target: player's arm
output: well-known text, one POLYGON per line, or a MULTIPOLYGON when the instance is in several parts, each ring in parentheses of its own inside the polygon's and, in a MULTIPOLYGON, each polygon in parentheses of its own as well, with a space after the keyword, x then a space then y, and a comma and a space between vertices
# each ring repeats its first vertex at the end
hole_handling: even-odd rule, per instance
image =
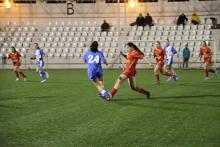
POLYGON ((120 53, 123 57, 127 59, 127 55, 120 51, 120 53))
POLYGON ((151 66, 153 66, 151 62, 145 57, 143 59, 151 66))
POLYGON ((199 56, 200 60, 201 60, 203 53, 201 47, 200 50, 199 56))
POLYGON ((105 60, 102 62, 106 65, 108 65, 108 64, 107 60, 105 60))

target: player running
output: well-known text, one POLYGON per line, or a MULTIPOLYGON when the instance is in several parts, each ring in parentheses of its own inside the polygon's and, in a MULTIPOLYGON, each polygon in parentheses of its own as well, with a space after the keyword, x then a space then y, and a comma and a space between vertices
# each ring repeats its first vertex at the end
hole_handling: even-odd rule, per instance
POLYGON ((8 55, 8 59, 11 59, 13 64, 13 70, 16 76, 16 81, 19 81, 20 80, 20 76, 25 80, 23 81, 27 81, 26 75, 22 72, 20 70, 21 62, 21 58, 20 60, 21 56, 20 53, 17 51, 16 51, 15 47, 12 46, 11 49, 11 51, 8 55))
POLYGON ((164 59, 165 53, 163 49, 162 50, 161 45, 159 41, 157 41, 156 44, 156 48, 154 50, 154 58, 156 58, 156 61, 157 63, 154 69, 154 74, 156 77, 156 84, 160 85, 158 84, 160 84, 160 79, 159 72, 163 75, 165 75, 175 79, 175 75, 170 72, 167 71, 165 67, 164 69, 164 59))
POLYGON ((140 93, 147 96, 149 99, 150 95, 150 92, 142 88, 137 87, 136 84, 135 76, 136 74, 136 65, 139 59, 143 59, 144 58, 151 66, 151 64, 144 56, 143 52, 140 51, 138 47, 131 42, 127 43, 127 55, 121 52, 121 55, 125 57, 127 59, 127 63, 126 63, 124 71, 120 74, 119 78, 117 79, 115 84, 111 91, 112 98, 115 95, 119 88, 122 84, 124 81, 128 79, 129 85, 131 88, 131 89, 140 93))
POLYGON ((109 65, 108 64, 102 52, 98 50, 98 43, 97 41, 93 41, 91 45, 89 50, 85 53, 83 58, 84 62, 88 64, 88 68, 87 73, 88 71, 88 77, 91 82, 95 85, 99 92, 99 94, 102 98, 106 100, 110 100, 110 96, 106 90, 104 88, 103 74, 103 70, 101 65, 101 61, 102 62, 107 65, 109 65))
POLYGON ((41 83, 45 82, 48 77, 49 79, 49 74, 43 70, 44 65, 44 61, 43 58, 45 55, 43 51, 43 50, 40 49, 37 42, 36 44, 35 42, 35 46, 36 50, 34 52, 34 57, 30 58, 33 59, 35 59, 37 64, 37 71, 39 74, 41 78, 41 83))
MULTIPOLYGON (((173 62, 173 56, 178 52, 172 47, 174 46, 170 45, 170 42, 167 38, 166 45, 164 48, 165 53, 166 57, 166 69, 171 72, 171 73, 176 76, 173 76, 174 81, 175 80, 178 80, 177 74, 175 72, 172 66, 173 62)), ((167 81, 170 81, 172 78, 173 77, 169 77, 167 81)))
POLYGON ((211 62, 212 58, 212 53, 211 49, 207 46, 206 41, 203 41, 202 43, 202 47, 200 49, 200 55, 199 53, 200 61, 203 55, 204 61, 204 72, 205 76, 204 80, 209 80, 209 72, 215 73, 216 77, 218 73, 218 72, 219 71, 215 70, 211 67, 212 65, 212 60, 211 62))

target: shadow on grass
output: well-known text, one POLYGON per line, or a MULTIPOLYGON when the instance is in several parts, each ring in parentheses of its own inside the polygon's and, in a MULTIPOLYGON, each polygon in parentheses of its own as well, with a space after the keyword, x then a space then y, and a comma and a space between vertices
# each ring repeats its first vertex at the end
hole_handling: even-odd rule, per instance
MULTIPOLYGON (((76 85, 83 84, 78 82, 79 83, 76 82, 72 82, 58 81, 53 81, 47 80, 45 83, 51 84, 49 83, 62 84, 69 84, 73 85, 74 84, 78 84, 76 85)), ((30 80, 26 82, 29 83, 38 83, 45 84, 40 82, 40 81, 39 81, 30 80)))
MULTIPOLYGON (((145 105, 143 104, 145 103, 139 104, 135 103, 127 103, 130 101, 146 101, 147 104, 150 104, 147 102, 156 102, 163 103, 178 104, 182 104, 198 106, 202 106, 213 107, 220 108, 220 106, 219 104, 201 103, 195 102, 177 101, 175 100, 182 99, 186 99, 203 98, 213 98, 220 97, 220 95, 197 95, 193 96, 168 96, 162 97, 164 96, 158 97, 151 97, 150 99, 144 98, 132 98, 118 99, 114 99, 112 100, 113 102, 118 103, 122 105, 127 105, 140 106, 144 105, 145 108, 146 107, 161 108, 161 106, 153 106, 145 105), (167 101, 164 101, 165 100, 167 101), (174 100, 176 101, 173 101, 174 100)), ((183 109, 179 109, 175 108, 165 107, 163 105, 163 109, 170 110, 174 109, 177 110, 182 110, 183 112, 183 109)))

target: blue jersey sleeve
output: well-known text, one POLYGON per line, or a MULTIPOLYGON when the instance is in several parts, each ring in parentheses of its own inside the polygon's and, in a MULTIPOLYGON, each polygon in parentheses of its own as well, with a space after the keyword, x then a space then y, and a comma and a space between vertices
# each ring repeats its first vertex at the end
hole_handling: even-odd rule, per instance
POLYGON ((101 51, 100 53, 100 57, 102 62, 105 62, 106 60, 106 59, 103 53, 101 51))
POLYGON ((87 52, 86 52, 83 57, 84 64, 85 63, 87 63, 87 52))

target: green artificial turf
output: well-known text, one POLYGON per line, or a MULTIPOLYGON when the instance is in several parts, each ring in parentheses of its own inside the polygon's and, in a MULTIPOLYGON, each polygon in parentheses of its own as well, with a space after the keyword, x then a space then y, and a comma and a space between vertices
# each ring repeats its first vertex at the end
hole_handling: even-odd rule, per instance
MULTIPOLYGON (((97 90, 87 78, 86 70, 52 70, 48 71, 50 75, 47 83, 40 83, 39 75, 33 71, 25 71, 29 78, 28 82, 19 81, 15 83, 15 77, 12 71, 6 70, 0 70, 0 147, 72 147, 76 146, 89 147, 104 147, 108 146, 115 147, 137 147, 141 146, 152 147, 220 147, 220 79, 210 75, 211 79, 207 81, 203 81, 203 72, 199 70, 176 71, 180 77, 179 81, 166 82, 166 77, 161 77, 161 85, 154 85, 155 79, 151 70, 139 70, 136 77, 137 85, 148 89, 151 93, 151 99, 147 99, 142 95, 131 90, 126 81, 112 100, 108 102, 99 98, 97 90)), ((104 75, 106 89, 110 91, 121 71, 119 70, 105 70, 104 75)))

